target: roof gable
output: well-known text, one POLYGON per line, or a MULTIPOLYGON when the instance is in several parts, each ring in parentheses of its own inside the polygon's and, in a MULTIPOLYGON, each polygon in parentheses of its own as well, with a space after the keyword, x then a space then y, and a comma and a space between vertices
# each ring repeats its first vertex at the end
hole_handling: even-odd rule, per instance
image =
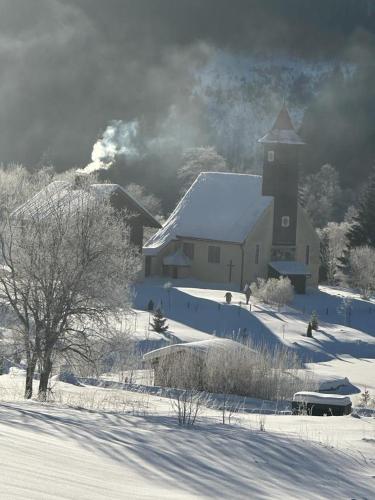
POLYGON ((144 252, 149 255, 157 252, 171 241, 180 237, 238 243, 242 243, 253 228, 261 215, 272 201, 272 197, 262 196, 261 192, 262 180, 261 176, 245 174, 214 172, 201 173, 181 200, 174 211, 163 226, 145 245, 144 252))

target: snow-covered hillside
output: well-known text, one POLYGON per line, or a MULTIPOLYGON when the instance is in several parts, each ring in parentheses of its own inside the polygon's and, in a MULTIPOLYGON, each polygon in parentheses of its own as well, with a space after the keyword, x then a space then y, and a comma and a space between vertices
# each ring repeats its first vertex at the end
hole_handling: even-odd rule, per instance
MULTIPOLYGON (((196 499, 200 498, 253 499, 312 499, 373 498, 375 494, 375 421, 373 411, 340 417, 315 417, 284 414, 285 405, 247 398, 224 425, 220 394, 202 404, 195 427, 178 426, 175 400, 176 392, 113 383, 113 374, 103 376, 98 385, 72 385, 56 380, 52 381, 52 403, 44 404, 22 399, 25 373, 13 368, 9 374, 0 376, 0 441, 1 499, 103 500, 108 499, 196 499)), ((332 289, 323 289, 315 294, 297 297, 293 308, 280 312, 253 303, 251 310, 244 303, 244 295, 233 290, 233 304, 224 304, 224 289, 218 286, 212 289, 190 282, 165 287, 162 281, 148 280, 135 289, 135 309, 128 326, 145 349, 171 342, 211 339, 213 334, 234 337, 246 335, 273 346, 283 344, 316 361, 307 365, 313 372, 325 376, 346 376, 361 389, 375 390, 375 338, 369 310, 374 304, 365 303, 351 293, 332 289), (149 327, 150 315, 145 309, 150 299, 163 307, 170 329, 165 335, 154 332, 149 327), (324 320, 311 340, 304 336, 306 322, 312 306, 323 316, 322 304, 325 308, 324 320), (351 328, 346 325, 348 317, 333 305, 349 295, 352 304, 351 328), (354 328, 359 321, 366 331, 354 328)), ((137 373, 136 381, 148 385, 145 369, 142 379, 137 373)), ((358 396, 351 395, 354 405, 358 396)))
MULTIPOLYGON (((244 293, 232 291, 233 299, 230 305, 225 304, 224 289, 216 288, 203 288, 204 284, 176 281, 174 287, 164 287, 162 282, 155 280, 148 280, 137 288, 135 302, 137 309, 135 334, 142 341, 150 334, 153 340, 157 341, 157 335, 149 329, 149 313, 144 311, 150 299, 162 306, 170 326, 170 334, 175 341, 190 341, 207 339, 211 335, 232 338, 243 341, 249 338, 252 343, 265 344, 272 348, 278 345, 284 345, 297 352, 314 372, 341 377, 347 376, 347 371, 356 380, 348 379, 361 390, 365 388, 375 388, 375 304, 361 300, 356 294, 350 294, 350 302, 348 302, 348 293, 326 287, 305 295, 296 295, 292 308, 286 308, 281 312, 252 301, 251 310, 245 303, 244 293), (317 311, 319 319, 319 331, 314 332, 313 338, 306 338, 307 323, 313 310, 317 311), (348 306, 351 312, 348 317, 348 306)), ((159 336, 159 340, 169 340, 159 336)))
MULTIPOLYGON (((332 417, 328 418, 283 416, 268 416, 264 422, 265 432, 260 432, 258 415, 247 415, 236 419, 233 425, 219 425, 220 415, 209 409, 202 415, 194 428, 180 427, 168 401, 151 395, 140 411, 125 405, 122 411, 100 411, 68 408, 60 405, 43 405, 33 402, 0 403, 0 438, 1 498, 5 500, 24 499, 84 500, 125 499, 187 499, 210 498, 237 499, 302 498, 311 499, 372 498, 375 492, 374 479, 374 423, 372 418, 332 417), (337 447, 339 437, 345 435, 345 446, 337 447)), ((61 383, 61 391, 92 392, 90 388, 69 388, 61 383)), ((83 395, 80 403, 88 402, 91 396, 83 395)), ((112 390, 103 390, 109 400, 112 390)))

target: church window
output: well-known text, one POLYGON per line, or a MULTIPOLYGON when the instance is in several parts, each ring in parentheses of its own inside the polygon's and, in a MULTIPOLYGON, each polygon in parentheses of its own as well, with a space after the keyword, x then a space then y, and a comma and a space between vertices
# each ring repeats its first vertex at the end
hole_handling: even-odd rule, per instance
POLYGON ((269 150, 267 154, 268 163, 269 162, 273 162, 275 157, 275 154, 273 150, 269 150))
POLYGON ((306 265, 309 265, 310 259, 310 247, 308 244, 306 247, 305 261, 306 265))
POLYGON ((255 253, 255 263, 256 265, 259 264, 260 254, 260 244, 256 244, 255 253))
POLYGON ((290 217, 288 216, 282 216, 281 219, 281 226, 284 228, 286 228, 290 226, 290 217))
POLYGON ((190 260, 194 260, 194 244, 185 242, 184 244, 183 242, 183 252, 187 258, 188 257, 190 260))
POLYGON ((208 262, 211 263, 220 263, 220 247, 218 246, 208 246, 208 262))

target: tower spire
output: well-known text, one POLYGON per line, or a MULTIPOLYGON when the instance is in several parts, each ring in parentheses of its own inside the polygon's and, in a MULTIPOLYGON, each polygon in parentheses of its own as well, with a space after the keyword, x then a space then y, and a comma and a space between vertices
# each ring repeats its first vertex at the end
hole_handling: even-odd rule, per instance
POLYGON ((264 144, 284 144, 301 145, 305 144, 299 136, 295 130, 287 108, 285 102, 282 107, 271 130, 267 134, 257 141, 264 144))

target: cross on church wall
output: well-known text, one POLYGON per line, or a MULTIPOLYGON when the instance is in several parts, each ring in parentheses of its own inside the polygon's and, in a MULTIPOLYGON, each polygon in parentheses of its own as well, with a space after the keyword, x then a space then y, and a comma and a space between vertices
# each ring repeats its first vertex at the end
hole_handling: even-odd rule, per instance
POLYGON ((232 280, 232 271, 235 266, 232 261, 231 259, 230 262, 227 266, 229 269, 229 280, 227 281, 231 282, 232 280))

